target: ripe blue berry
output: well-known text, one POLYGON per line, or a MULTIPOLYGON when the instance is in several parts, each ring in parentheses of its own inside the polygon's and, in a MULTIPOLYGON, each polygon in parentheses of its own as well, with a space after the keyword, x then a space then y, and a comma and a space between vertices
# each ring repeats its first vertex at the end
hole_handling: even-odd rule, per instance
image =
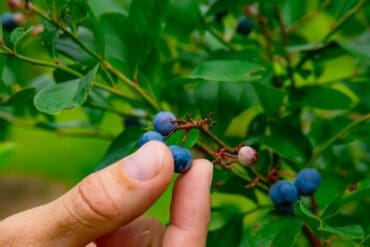
POLYGON ((295 182, 295 185, 300 195, 309 196, 313 194, 317 189, 319 186, 321 182, 321 176, 319 172, 315 169, 311 168, 307 168, 302 170, 297 174, 295 182))
POLYGON ((161 111, 155 115, 153 121, 154 129, 158 132, 164 136, 165 136, 175 129, 176 125, 176 123, 170 121, 175 120, 176 120, 176 117, 171 112, 161 111))
POLYGON ((247 18, 244 17, 239 20, 237 25, 236 32, 241 35, 245 35, 245 36, 249 34, 252 30, 253 26, 252 22, 247 18))
POLYGON ((293 211, 293 207, 294 203, 298 200, 298 192, 294 184, 290 182, 286 181, 279 181, 272 186, 269 191, 269 195, 276 208, 278 212, 283 213, 292 213, 293 211))
POLYGON ((187 149, 180 146, 174 145, 173 145, 169 147, 172 153, 174 159, 175 167, 175 172, 178 173, 183 173, 187 171, 191 166, 192 162, 192 156, 191 152, 187 149))
POLYGON ((164 140, 163 136, 159 133, 155 131, 149 131, 145 133, 140 137, 140 138, 138 142, 138 147, 144 146, 143 145, 148 142, 156 140, 157 141, 164 142, 164 140))
POLYGON ((3 14, 2 14, 1 18, 3 29, 7 31, 11 31, 17 27, 18 26, 15 18, 13 14, 9 13, 5 13, 3 14))

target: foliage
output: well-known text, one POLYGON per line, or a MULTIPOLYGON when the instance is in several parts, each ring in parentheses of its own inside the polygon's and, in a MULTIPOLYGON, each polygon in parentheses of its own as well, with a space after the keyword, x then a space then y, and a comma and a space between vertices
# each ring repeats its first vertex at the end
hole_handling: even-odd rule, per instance
MULTIPOLYGON (((214 200, 207 246, 304 246, 310 244, 317 247, 319 242, 335 246, 365 246, 369 241, 370 227, 367 210, 370 205, 369 165, 370 161, 370 87, 369 83, 370 69, 370 3, 365 0, 265 1, 255 0, 215 1, 195 0, 157 0, 107 1, 85 0, 38 0, 31 3, 23 10, 26 23, 11 32, 1 30, 0 55, 0 141, 5 140, 10 125, 32 128, 61 134, 111 140, 111 144, 104 158, 96 163, 99 170, 133 151, 140 136, 151 124, 152 116, 162 109, 174 112, 178 118, 190 121, 210 120, 208 114, 212 111, 216 125, 211 128, 176 132, 167 140, 171 145, 184 139, 184 145, 202 156, 217 160, 217 155, 226 150, 232 153, 240 143, 253 146, 259 153, 259 161, 253 166, 230 165, 216 165, 212 191, 214 200), (278 179, 292 180, 293 175, 304 167, 315 167, 321 172, 323 182, 313 198, 304 198, 295 204, 294 216, 276 215, 266 193, 271 185, 278 179), (135 126, 123 125, 120 133, 108 132, 103 122, 110 113, 122 119, 134 119, 135 126), (251 33, 245 35, 236 33, 237 21, 244 16, 254 24, 251 33), (83 118, 78 117, 68 122, 60 122, 57 117, 77 109, 83 109, 83 118), (237 203, 240 198, 248 200, 242 207, 237 203)), ((12 149, 12 144, 4 141, 0 145, 0 165, 12 149)))

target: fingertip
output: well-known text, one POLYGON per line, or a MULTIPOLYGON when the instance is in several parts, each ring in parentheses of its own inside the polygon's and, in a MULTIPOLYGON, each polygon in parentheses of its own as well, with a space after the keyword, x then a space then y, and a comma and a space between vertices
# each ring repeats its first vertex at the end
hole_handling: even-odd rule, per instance
POLYGON ((170 150, 166 144, 162 142, 154 140, 143 145, 137 152, 139 152, 146 156, 151 153, 156 154, 159 163, 163 164, 164 168, 164 170, 172 174, 173 174, 174 168, 174 163, 172 154, 170 150))
POLYGON ((211 185, 213 174, 213 163, 206 159, 198 159, 193 161, 192 168, 189 170, 193 173, 196 173, 198 177, 208 178, 209 183, 209 187, 211 185))

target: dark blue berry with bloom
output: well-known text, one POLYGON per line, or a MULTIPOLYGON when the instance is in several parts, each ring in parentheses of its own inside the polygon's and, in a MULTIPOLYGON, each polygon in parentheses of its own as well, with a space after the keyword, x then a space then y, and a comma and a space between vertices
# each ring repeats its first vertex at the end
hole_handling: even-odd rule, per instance
POLYGON ((149 131, 145 133, 140 137, 140 138, 138 142, 138 147, 140 147, 144 145, 146 143, 150 141, 157 141, 164 142, 164 137, 159 133, 155 131, 149 131))
POLYGON ((308 168, 301 170, 296 176, 295 185, 300 195, 309 196, 310 196, 316 191, 319 186, 321 182, 321 176, 319 172, 316 169, 312 168, 308 168))
POLYGON ((276 208, 279 213, 293 213, 293 207, 294 203, 298 200, 298 192, 294 184, 290 182, 286 181, 279 181, 272 186, 269 191, 269 195, 276 208))
POLYGON ((192 156, 191 152, 187 149, 183 147, 175 145, 173 145, 169 147, 172 153, 174 161, 174 169, 176 173, 183 173, 190 169, 192 162, 192 156))
POLYGON ((154 129, 158 132, 164 136, 168 135, 171 132, 176 128, 176 123, 172 122, 173 120, 177 120, 176 119, 175 115, 170 112, 162 111, 155 115, 153 121, 154 129))

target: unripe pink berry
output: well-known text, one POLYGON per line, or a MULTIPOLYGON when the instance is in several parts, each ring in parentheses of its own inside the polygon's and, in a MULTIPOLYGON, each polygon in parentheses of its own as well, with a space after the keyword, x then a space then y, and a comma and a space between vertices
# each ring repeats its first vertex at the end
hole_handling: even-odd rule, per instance
POLYGON ((246 146, 244 146, 239 150, 238 155, 238 159, 241 164, 248 166, 252 165, 256 163, 258 159, 258 154, 252 147, 246 146))

